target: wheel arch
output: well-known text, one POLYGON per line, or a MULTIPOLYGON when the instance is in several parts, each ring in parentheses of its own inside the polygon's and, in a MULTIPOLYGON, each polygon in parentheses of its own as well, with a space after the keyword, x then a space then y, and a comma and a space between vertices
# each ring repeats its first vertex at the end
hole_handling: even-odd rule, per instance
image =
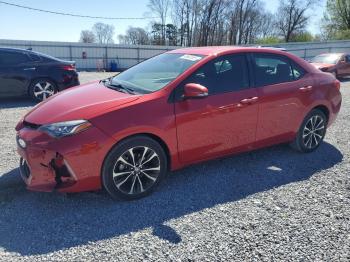
POLYGON ((159 136, 152 133, 142 132, 141 133, 137 133, 126 136, 116 142, 108 151, 104 158, 103 163, 101 167, 101 171, 102 171, 105 161, 110 152, 122 142, 126 140, 126 139, 130 139, 134 137, 139 137, 141 136, 150 138, 157 142, 163 149, 166 155, 167 159, 167 169, 170 170, 171 168, 171 164, 172 164, 170 151, 169 147, 163 139, 159 136))
POLYGON ((327 118, 327 122, 329 120, 330 112, 327 106, 326 106, 322 104, 320 105, 318 105, 312 108, 311 111, 316 109, 319 110, 325 114, 327 118))

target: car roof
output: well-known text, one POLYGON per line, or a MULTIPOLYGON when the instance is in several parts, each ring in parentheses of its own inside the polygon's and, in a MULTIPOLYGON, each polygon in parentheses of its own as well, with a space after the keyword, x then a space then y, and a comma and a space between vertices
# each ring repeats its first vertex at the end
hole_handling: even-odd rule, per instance
POLYGON ((281 54, 285 54, 285 51, 281 51, 280 49, 271 47, 252 47, 232 46, 208 46, 204 47, 194 47, 175 49, 168 52, 169 53, 193 54, 208 56, 213 55, 220 55, 224 53, 237 52, 242 52, 267 51, 271 53, 281 54))
POLYGON ((28 52, 29 50, 17 48, 4 47, 0 47, 0 51, 11 51, 24 52, 22 51, 28 52))

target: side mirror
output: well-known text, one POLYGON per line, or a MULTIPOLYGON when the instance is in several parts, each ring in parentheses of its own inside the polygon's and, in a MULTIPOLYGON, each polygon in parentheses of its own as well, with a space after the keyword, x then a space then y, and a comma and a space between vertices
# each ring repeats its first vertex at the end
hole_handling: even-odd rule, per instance
POLYGON ((184 86, 184 98, 204 98, 208 96, 208 89, 205 87, 199 84, 191 83, 189 83, 184 86))

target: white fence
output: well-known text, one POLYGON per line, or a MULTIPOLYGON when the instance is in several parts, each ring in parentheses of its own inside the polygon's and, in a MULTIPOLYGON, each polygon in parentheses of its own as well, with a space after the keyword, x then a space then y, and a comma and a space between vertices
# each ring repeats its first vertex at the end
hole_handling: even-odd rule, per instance
MULTIPOLYGON (((76 61, 78 70, 96 70, 98 64, 102 64, 105 69, 109 70, 111 61, 116 61, 118 69, 124 69, 148 58, 163 52, 180 47, 168 46, 147 46, 125 45, 117 45, 85 44, 81 43, 61 42, 36 41, 16 40, 0 40, 0 47, 10 47, 26 49, 30 48, 34 51, 40 52, 62 59, 76 61)), ((305 59, 309 59, 318 54, 328 52, 350 52, 350 40, 348 41, 312 42, 308 43, 298 43, 278 44, 277 46, 286 48, 286 50, 299 56, 305 59)))

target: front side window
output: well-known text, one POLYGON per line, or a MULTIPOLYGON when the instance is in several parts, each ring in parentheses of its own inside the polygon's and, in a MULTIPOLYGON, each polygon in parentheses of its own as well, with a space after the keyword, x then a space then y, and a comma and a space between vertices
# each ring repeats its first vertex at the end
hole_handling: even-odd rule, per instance
POLYGON ((175 79, 182 73, 190 67, 201 60, 205 56, 199 55, 184 54, 172 53, 165 53, 149 59, 127 70, 111 79, 111 85, 123 85, 137 92, 144 93, 150 93, 161 89, 175 79))
POLYGON ((20 52, 15 52, 1 51, 0 54, 0 66, 15 65, 23 63, 30 61, 29 60, 28 56, 20 52))
POLYGON ((294 72, 289 59, 283 56, 276 55, 270 54, 254 54, 253 64, 255 75, 255 82, 256 86, 264 86, 293 81, 295 80, 294 75, 297 75, 298 78, 302 77, 303 72, 299 69, 294 69, 294 72))
POLYGON ((195 83, 200 84, 208 88, 209 94, 210 95, 241 90, 249 87, 249 81, 247 65, 246 56, 243 54, 227 55, 217 58, 214 61, 210 61, 198 70, 185 81, 185 83, 195 83))

